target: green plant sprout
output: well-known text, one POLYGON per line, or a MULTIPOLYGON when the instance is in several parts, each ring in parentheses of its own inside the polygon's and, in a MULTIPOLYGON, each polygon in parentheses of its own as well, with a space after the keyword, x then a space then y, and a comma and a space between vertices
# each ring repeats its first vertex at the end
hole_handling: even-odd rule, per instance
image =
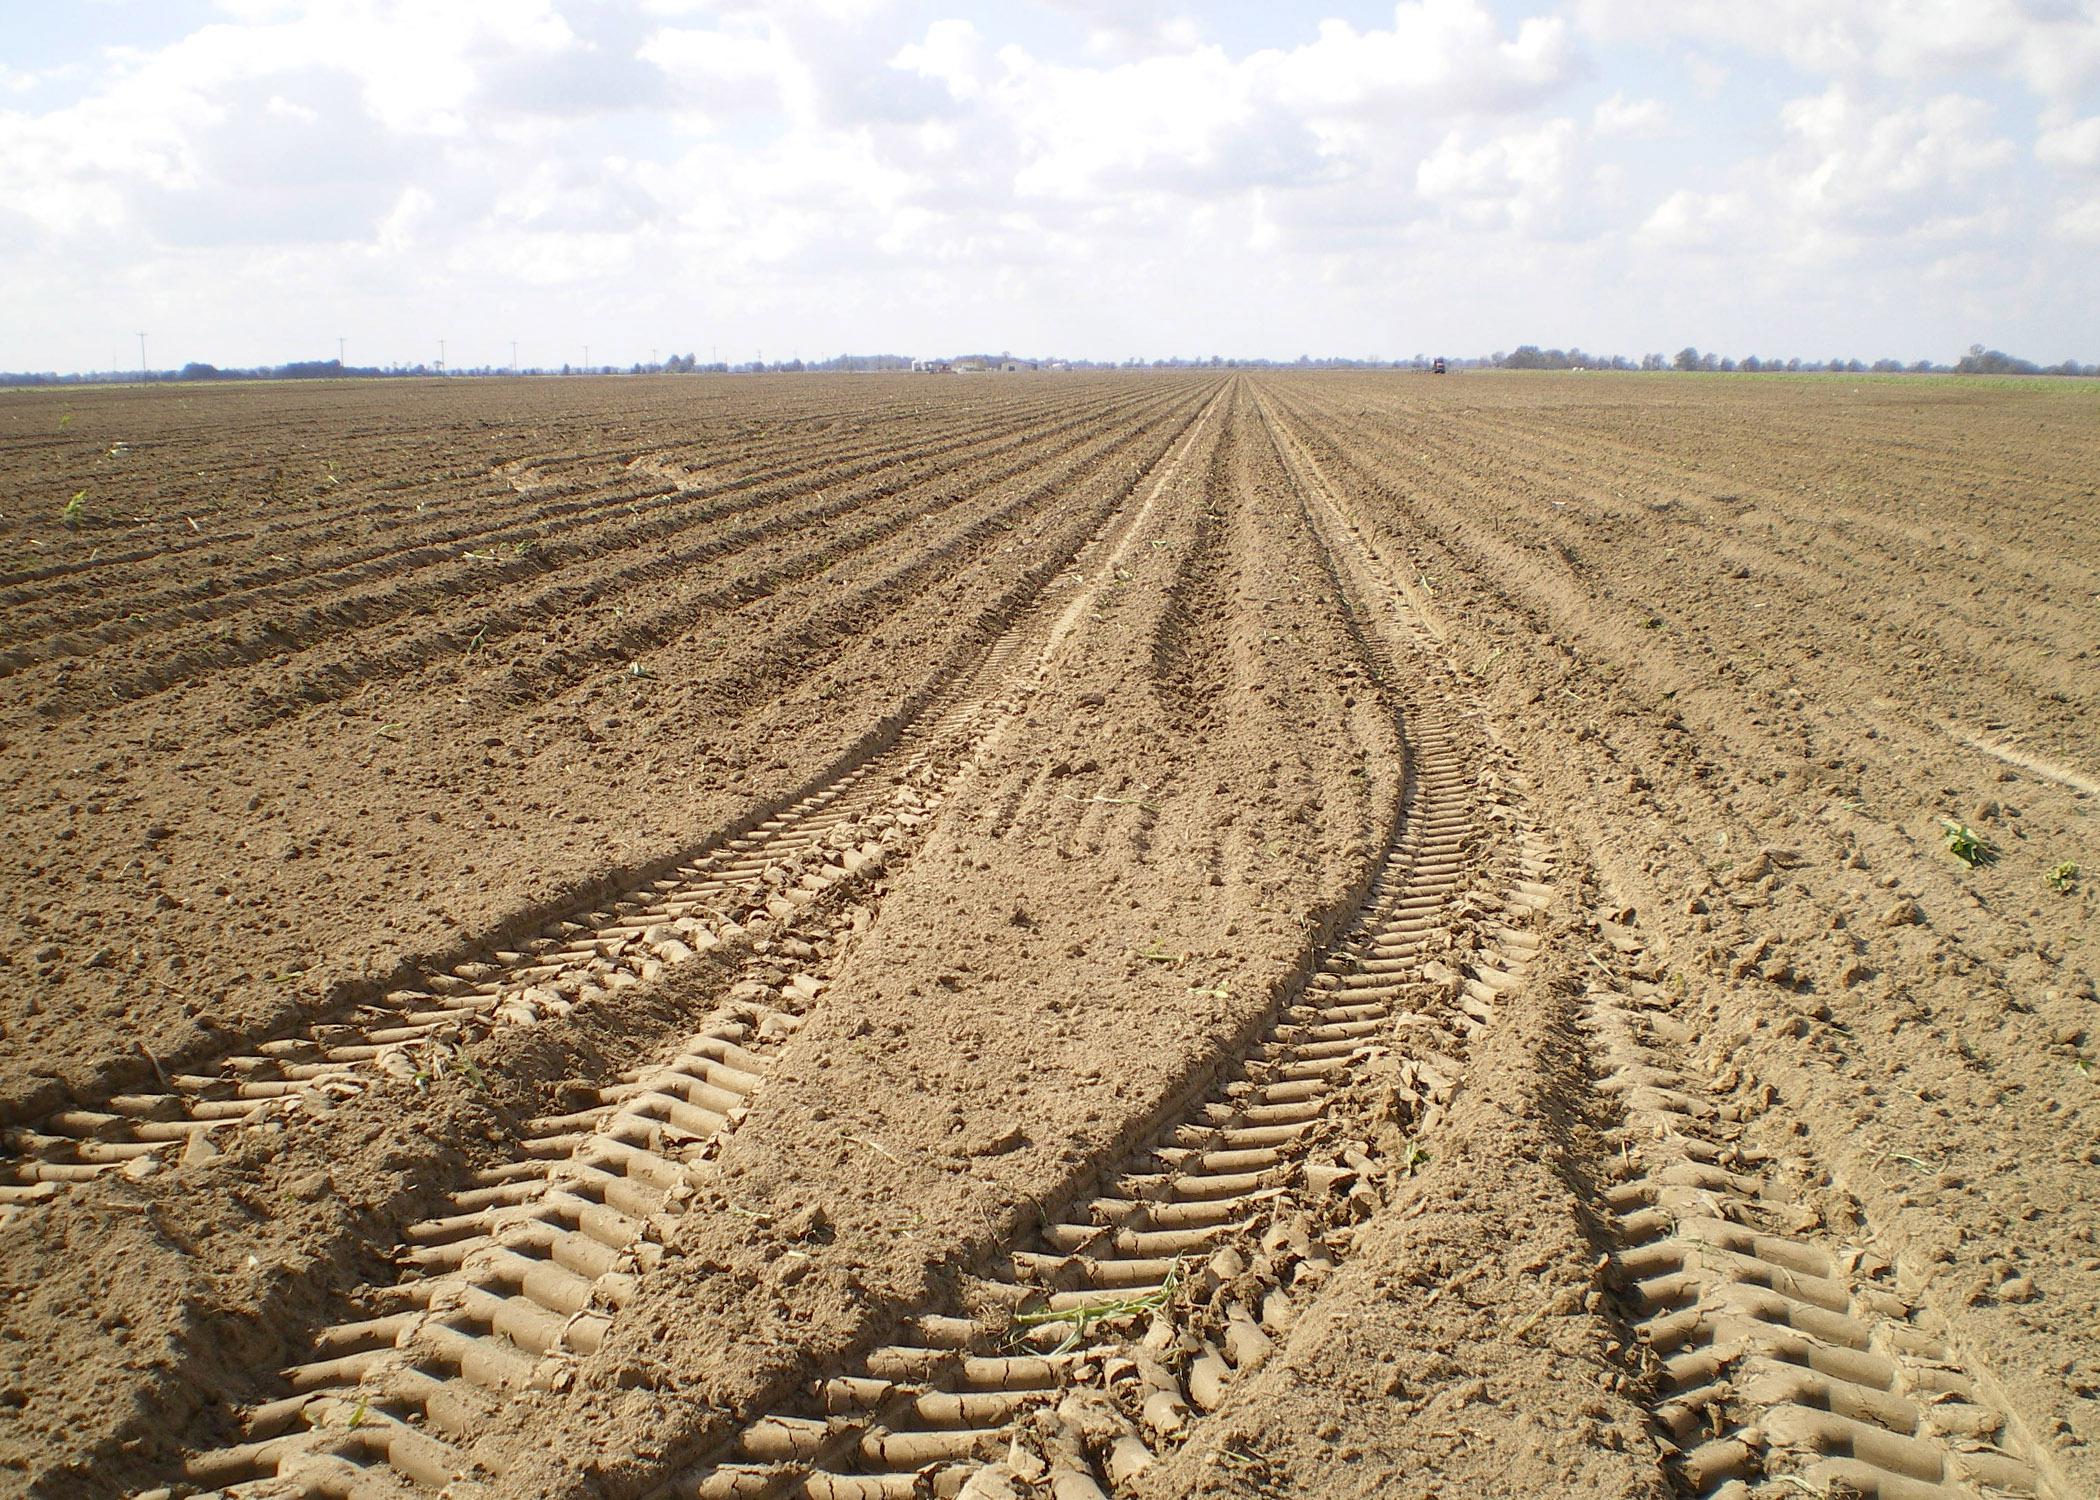
POLYGON ((86 490, 82 489, 74 493, 71 497, 60 509, 59 516, 60 522, 69 529, 77 527, 84 517, 85 509, 86 490))
POLYGON ((1016 1314, 1012 1325, 1019 1330, 1062 1324, 1071 1325, 1068 1333, 1052 1352, 1053 1357, 1083 1346, 1093 1325, 1162 1309, 1170 1304, 1180 1282, 1181 1263, 1177 1258, 1159 1287, 1149 1292, 1112 1300, 1086 1304, 1065 1309, 1016 1314))
POLYGON ((1997 850, 1986 838, 1964 823, 1944 818, 1940 820, 1949 852, 1972 867, 1993 863, 1997 857, 1997 850))
POLYGON ((425 1054, 423 1064, 414 1075, 414 1082, 422 1089, 455 1071, 461 1074, 477 1090, 486 1091, 488 1086, 485 1074, 468 1054, 464 1045, 449 1047, 440 1042, 432 1044, 425 1054))
POLYGON ((2059 894, 2068 894, 2075 889, 2081 874, 2080 865, 2071 861, 2064 861, 2052 868, 2045 877, 2045 882, 2052 891, 2059 894))

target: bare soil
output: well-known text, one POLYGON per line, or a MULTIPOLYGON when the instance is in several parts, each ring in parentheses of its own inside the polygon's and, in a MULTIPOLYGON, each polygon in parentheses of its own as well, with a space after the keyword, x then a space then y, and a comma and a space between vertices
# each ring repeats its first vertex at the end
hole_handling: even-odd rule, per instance
POLYGON ((2100 690, 2100 399, 2077 382, 1229 373, 1195 376, 573 380, 30 393, 0 400, 0 777, 9 829, 0 923, 0 1491, 28 1494, 436 1492, 509 1496, 846 1491, 1182 1495, 2100 1494, 2100 1257, 2094 701, 2100 690), (1950 850, 1949 821, 1989 846, 1976 864, 1950 850))

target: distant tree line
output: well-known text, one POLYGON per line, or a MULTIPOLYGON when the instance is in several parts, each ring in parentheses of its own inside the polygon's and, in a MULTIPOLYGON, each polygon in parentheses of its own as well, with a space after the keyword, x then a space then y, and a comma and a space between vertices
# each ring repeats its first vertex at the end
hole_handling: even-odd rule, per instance
POLYGON ((1626 370, 1737 373, 2013 374, 2089 377, 2100 376, 2100 365, 2082 364, 2075 360, 2044 366, 1975 344, 1952 366, 1922 360, 1907 364, 1887 357, 1869 363, 1856 358, 1802 359, 1798 357, 1763 359, 1753 354, 1738 360, 1688 346, 1669 357, 1657 352, 1644 355, 1637 364, 1624 356, 1591 356, 1577 349, 1563 350, 1524 345, 1508 353, 1496 352, 1484 363, 1489 367, 1515 369, 1551 369, 1626 370))
MULTIPOLYGON (((915 362, 907 356, 842 354, 822 361, 701 362, 688 352, 654 363, 515 369, 507 367, 349 366, 338 360, 297 361, 268 367, 222 368, 200 361, 163 371, 0 372, 0 386, 49 386, 137 382, 203 382, 535 375, 872 373, 911 370, 915 362)), ((1922 360, 1908 364, 1893 360, 1726 357, 1687 346, 1672 356, 1652 352, 1637 359, 1528 345, 1482 357, 1452 357, 1446 362, 1451 369, 1642 371, 1742 373, 1956 374, 2097 377, 2100 366, 2068 359, 2047 367, 1976 343, 1951 366, 1922 360)), ((1221 355, 1104 361, 1002 354, 967 355, 930 363, 1019 364, 1030 369, 1114 370, 1291 369, 1430 369, 1433 357, 1419 353, 1407 359, 1302 355, 1291 361, 1226 357, 1221 355)))

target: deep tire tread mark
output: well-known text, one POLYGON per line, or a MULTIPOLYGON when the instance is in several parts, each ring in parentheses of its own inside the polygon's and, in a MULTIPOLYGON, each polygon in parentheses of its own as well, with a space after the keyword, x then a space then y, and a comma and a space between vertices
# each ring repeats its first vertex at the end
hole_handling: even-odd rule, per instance
POLYGON ((1676 1452, 1672 1466, 1687 1493, 1719 1500, 1811 1493, 1877 1500, 1951 1500, 1958 1496, 2050 1496, 2033 1467, 2011 1450, 2008 1425, 1912 1303, 1886 1284, 1886 1263, 1869 1254, 1790 1227, 1789 1197, 1725 1111, 1688 1079, 1676 1053, 1689 1038, 1660 987, 1634 976, 1654 970, 1632 930, 1601 921, 1595 973, 1583 1007, 1601 1095, 1618 1115, 1607 1137, 1620 1178, 1602 1193, 1617 1243, 1612 1264, 1620 1301, 1651 1366, 1656 1421, 1676 1452))
MULTIPOLYGON (((1380 1052, 1393 1059, 1380 1107, 1429 1132, 1461 1078, 1467 1045, 1538 946, 1528 921, 1553 900, 1551 856, 1512 800, 1482 788, 1515 778, 1467 765, 1482 736, 1441 706, 1416 706, 1379 615, 1361 604, 1357 578, 1323 541, 1321 550, 1352 636, 1383 690, 1397 700, 1407 765, 1395 831, 1352 926, 1318 958, 1316 972, 1195 1105, 1133 1154, 1107 1184, 991 1265, 975 1299, 1007 1311, 1007 1322, 927 1313, 906 1327, 911 1340, 873 1350, 854 1374, 819 1382, 804 1410, 759 1417, 702 1468, 655 1491, 658 1497, 808 1497, 829 1500, 1004 1494, 1023 1465, 1061 1500, 1092 1500, 1129 1483, 1262 1362, 1345 1252, 1346 1226, 1381 1206, 1395 1168, 1368 1155, 1366 1101, 1352 1075, 1380 1052), (1447 936, 1454 908, 1500 913, 1477 949, 1457 951, 1447 936), (1508 825, 1487 839, 1484 819, 1508 825)), ((1311 527, 1316 500, 1302 471, 1286 460, 1311 527)))

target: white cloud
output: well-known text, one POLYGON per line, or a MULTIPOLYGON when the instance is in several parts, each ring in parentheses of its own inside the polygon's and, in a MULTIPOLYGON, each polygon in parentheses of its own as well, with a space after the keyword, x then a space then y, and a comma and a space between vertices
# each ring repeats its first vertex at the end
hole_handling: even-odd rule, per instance
POLYGON ((2056 168, 2081 173, 2100 173, 2100 116, 2088 116, 2043 130, 2035 143, 2035 154, 2042 161, 2056 168))
POLYGON ((1615 93, 1595 106, 1592 117, 1592 127, 1599 136, 1619 136, 1631 138, 1649 138, 1662 134, 1669 126, 1669 109, 1661 101, 1650 98, 1629 99, 1624 93, 1615 93))
POLYGON ((1296 48, 1256 55, 1251 63, 1273 73, 1278 99, 1316 114, 1435 108, 1468 113, 1513 108, 1546 98, 1581 74, 1582 62, 1564 20, 1538 16, 1521 21, 1514 35, 1505 37, 1493 14, 1475 0, 1421 0, 1395 6, 1392 28, 1360 32, 1343 20, 1322 21, 1315 41, 1296 48))
POLYGON ((1756 54, 1781 56, 1804 72, 1843 77, 1870 76, 1912 82, 1981 74, 2015 79, 2046 99, 2064 100, 2090 90, 2100 78, 2100 0, 1767 0, 1755 5, 1732 0, 1578 0, 1575 9, 1585 30, 1604 41, 1682 39, 1714 43, 1756 54))
POLYGON ((1444 206, 1459 222, 1474 227, 1506 227, 1521 230, 1537 227, 1554 213, 1566 191, 1576 133, 1573 122, 1559 118, 1532 130, 1505 132, 1471 144, 1460 131, 1449 134, 1416 170, 1416 187, 1422 198, 1444 206))
POLYGON ((221 364, 285 356, 270 343, 311 316, 358 332, 368 359, 383 329, 454 337, 453 362, 473 362, 470 325, 487 325, 495 354, 538 326, 567 359, 702 328, 781 351, 796 337, 873 347, 1053 341, 1065 349, 1361 347, 1378 330, 1460 349, 1530 341, 1612 348, 1715 341, 1718 314, 1862 328, 1842 340, 1867 352, 1948 353, 1895 340, 1932 306, 2030 308, 2057 343, 2068 326, 2100 357, 2100 318, 2084 293, 2100 153, 2090 45, 2099 1, 1774 0, 1770 7, 1618 0, 1407 0, 1342 22, 1262 16, 1263 45, 1242 41, 1248 22, 1179 0, 1054 0, 1048 26, 976 0, 930 9, 879 0, 219 0, 213 21, 164 46, 81 47, 0 74, 0 364, 52 363, 102 319, 221 364), (1768 86, 1775 102, 1745 131, 1745 99, 1768 86))
POLYGON ((981 97, 986 87, 990 52, 977 28, 969 20, 956 18, 934 21, 921 41, 906 45, 895 54, 890 65, 940 82, 955 99, 970 100, 981 97))
POLYGON ((2072 200, 2059 205, 2053 217, 2051 226, 2055 236, 2082 246, 2100 246, 2100 194, 2079 200, 2072 200))
POLYGON ((376 225, 373 238, 378 248, 390 254, 400 254, 412 248, 416 241, 419 226, 428 220, 436 204, 428 192, 418 187, 405 188, 385 215, 376 225))
POLYGON ((1679 188, 1668 195, 1651 213, 1642 225, 1642 234, 1668 247, 1683 249, 1702 249, 1740 242, 1737 237, 1750 223, 1752 209, 1750 197, 1746 192, 1705 192, 1679 188))
POLYGON ((776 109, 806 123, 816 115, 817 95, 813 78, 789 38, 772 22, 735 18, 722 27, 709 29, 666 29, 651 37, 638 51, 639 58, 663 70, 681 90, 677 103, 703 115, 719 126, 735 116, 776 109))
POLYGON ((1795 143, 1776 166, 1788 206, 1798 214, 1832 227, 1858 233, 1929 233, 1949 221, 1969 224, 1990 199, 1990 177, 2014 159, 2012 142, 1994 134, 1989 107, 1977 99, 1950 93, 1907 108, 1877 109, 1861 101, 1840 85, 1817 97, 1792 101, 1782 111, 1782 121, 1795 143))
POLYGON ((1990 241, 2011 227, 2001 190, 2002 173, 2016 156, 2012 143, 1994 132, 1988 106, 1964 95, 1941 95, 1907 107, 1877 107, 1862 100, 1841 84, 1821 94, 1789 101, 1778 112, 1786 140, 1773 154, 1737 165, 1723 186, 1673 189, 1649 213, 1641 229, 1649 243, 1686 249, 1751 250, 1773 262, 1831 267, 1869 252, 1884 264, 1895 253, 1941 258, 1950 243, 1990 241))

